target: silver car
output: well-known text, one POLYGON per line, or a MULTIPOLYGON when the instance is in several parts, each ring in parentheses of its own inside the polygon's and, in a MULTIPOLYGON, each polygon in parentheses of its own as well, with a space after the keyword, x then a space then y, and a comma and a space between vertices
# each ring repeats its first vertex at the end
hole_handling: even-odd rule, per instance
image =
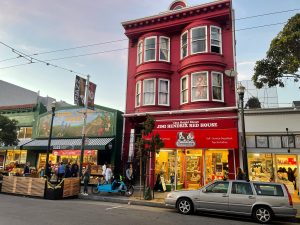
POLYGON ((174 191, 168 194, 165 200, 166 205, 174 207, 182 214, 191 214, 198 210, 204 211, 235 214, 253 216, 258 222, 263 223, 270 222, 273 217, 295 217, 297 210, 293 207, 292 198, 287 188, 284 184, 276 183, 269 183, 250 181, 250 182, 239 180, 231 180, 229 181, 215 181, 197 190, 174 191))

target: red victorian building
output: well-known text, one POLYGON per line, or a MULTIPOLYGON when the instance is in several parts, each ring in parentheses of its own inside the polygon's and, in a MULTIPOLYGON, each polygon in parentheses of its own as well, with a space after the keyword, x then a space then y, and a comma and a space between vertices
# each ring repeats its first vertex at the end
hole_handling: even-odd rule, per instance
POLYGON ((231 0, 221 0, 206 4, 188 7, 185 1, 174 1, 166 12, 156 15, 122 23, 129 41, 127 86, 123 152, 123 160, 131 162, 135 156, 133 135, 139 133, 139 124, 144 121, 147 115, 152 115, 156 122, 154 132, 159 133, 165 144, 164 148, 154 155, 147 171, 151 171, 149 177, 156 177, 160 175, 164 178, 167 188, 172 186, 177 189, 184 188, 196 188, 216 179, 235 178, 235 168, 239 166, 238 133, 238 123, 235 86, 236 78, 229 72, 235 70, 235 56, 234 17, 231 0))

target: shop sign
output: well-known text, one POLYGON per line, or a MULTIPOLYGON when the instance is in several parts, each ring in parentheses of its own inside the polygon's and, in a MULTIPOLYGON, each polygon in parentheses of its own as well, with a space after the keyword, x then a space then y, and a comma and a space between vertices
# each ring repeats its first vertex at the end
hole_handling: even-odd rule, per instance
MULTIPOLYGON (((53 153, 51 154, 58 156, 80 156, 81 152, 81 150, 53 150, 53 153)), ((95 150, 84 150, 84 155, 91 156, 95 156, 95 150)))
POLYGON ((220 119, 218 120, 187 120, 157 121, 155 123, 155 129, 158 130, 176 130, 180 129, 181 130, 202 129, 222 129, 233 128, 237 128, 237 120, 233 119, 226 119, 222 120, 220 119))
POLYGON ((161 139, 164 141, 164 148, 174 148, 178 147, 191 148, 238 148, 238 133, 237 129, 208 129, 206 130, 192 130, 188 131, 184 130, 154 130, 153 133, 155 134, 159 134, 161 139))

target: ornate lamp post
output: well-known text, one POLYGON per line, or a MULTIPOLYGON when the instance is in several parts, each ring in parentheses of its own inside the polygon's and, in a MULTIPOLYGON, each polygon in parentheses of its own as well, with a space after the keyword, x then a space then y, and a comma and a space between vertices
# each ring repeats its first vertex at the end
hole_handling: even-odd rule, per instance
MULTIPOLYGON (((55 116, 55 112, 56 102, 54 102, 56 101, 52 102, 51 107, 52 113, 51 120, 50 129, 48 141, 47 153, 46 158, 46 166, 45 170, 47 176, 48 175, 47 172, 48 172, 49 164, 49 154, 51 143, 52 136, 53 122, 55 116)), ((48 179, 50 179, 49 176, 48 179)), ((51 172, 50 170, 49 172, 51 172)))
POLYGON ((242 154, 243 164, 243 168, 246 178, 246 180, 249 180, 248 166, 247 151, 246 140, 245 127, 244 108, 244 98, 245 88, 242 84, 239 84, 238 88, 237 86, 237 92, 239 96, 240 114, 242 130, 242 154))

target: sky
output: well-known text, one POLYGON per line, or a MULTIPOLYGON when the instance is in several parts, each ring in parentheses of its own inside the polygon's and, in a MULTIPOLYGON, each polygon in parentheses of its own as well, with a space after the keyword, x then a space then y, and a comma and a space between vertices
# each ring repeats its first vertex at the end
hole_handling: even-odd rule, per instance
MULTIPOLYGON (((126 78, 127 74, 127 50, 128 42, 121 23, 126 21, 154 15, 167 10, 173 0, 160 0, 158 5, 154 0, 103 0, 99 1, 91 0, 53 0, 49 1, 31 0, 0 0, 0 41, 26 54, 40 53, 89 45, 89 47, 80 48, 44 54, 37 54, 32 57, 45 61, 49 60, 53 64, 66 69, 61 69, 40 63, 28 64, 28 60, 18 56, 10 49, 0 44, 0 79, 39 93, 43 96, 50 96, 73 104, 74 83, 76 74, 85 75, 90 75, 90 80, 97 85, 95 104, 104 106, 124 111, 125 107, 126 78), (90 54, 89 56, 60 59, 65 57, 83 55, 90 54), (71 70, 77 73, 69 72, 71 70)), ((253 69, 256 61, 264 58, 271 41, 281 30, 290 17, 300 12, 299 0, 233 0, 236 17, 236 55, 238 80, 250 80, 253 73, 253 69), (252 18, 244 19, 243 18, 262 14, 286 11, 295 10, 287 12, 252 18), (263 25, 269 25, 261 28, 252 28, 263 25)), ((291 106, 292 101, 300 99, 299 83, 287 81, 285 88, 278 88, 279 103, 283 106, 291 106)), ((199 5, 211 1, 205 0, 186 0, 189 6, 199 5)))

